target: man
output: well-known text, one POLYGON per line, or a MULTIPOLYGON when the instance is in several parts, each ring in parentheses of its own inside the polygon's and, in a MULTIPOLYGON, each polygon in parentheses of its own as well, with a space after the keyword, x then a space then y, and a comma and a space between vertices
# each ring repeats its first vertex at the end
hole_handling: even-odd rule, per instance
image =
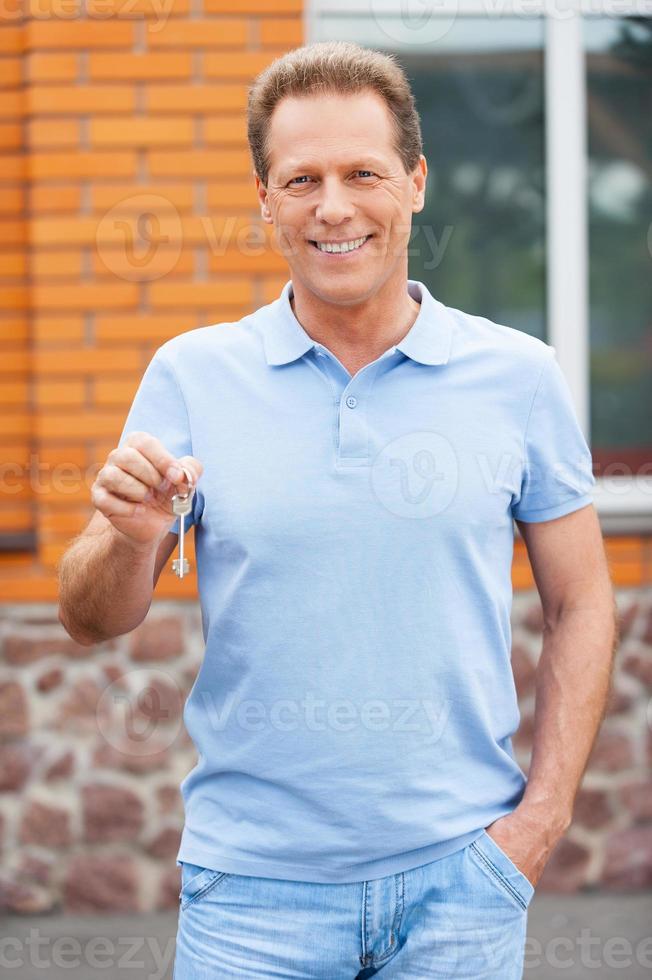
POLYGON ((292 275, 278 299, 234 323, 194 329, 162 345, 147 369, 119 441, 92 488, 96 514, 61 566, 61 620, 73 637, 88 643, 129 631, 145 618, 159 574, 177 544, 169 497, 186 486, 182 466, 198 484, 187 526, 195 524, 198 580, 207 650, 183 714, 200 759, 181 785, 187 814, 178 859, 183 871, 174 978, 231 977, 427 977, 507 980, 521 976, 528 905, 547 859, 571 821, 573 801, 603 714, 615 640, 614 602, 592 495, 591 458, 552 347, 517 330, 445 306, 406 273, 411 216, 423 208, 427 171, 416 108, 405 75, 392 57, 343 42, 309 45, 276 60, 249 91, 249 135, 262 218, 272 225, 292 275), (534 748, 528 780, 514 759, 510 739, 520 720, 509 657, 513 518, 524 535, 542 601, 546 628, 537 682, 534 748))

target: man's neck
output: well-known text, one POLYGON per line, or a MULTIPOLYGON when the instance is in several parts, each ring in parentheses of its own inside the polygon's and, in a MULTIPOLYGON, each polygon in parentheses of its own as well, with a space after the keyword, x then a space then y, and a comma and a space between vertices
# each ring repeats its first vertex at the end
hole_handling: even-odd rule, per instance
POLYGON ((311 338, 331 351, 353 376, 364 365, 378 358, 388 349, 399 342, 409 331, 419 313, 420 303, 413 299, 407 289, 407 281, 404 289, 394 291, 390 297, 382 290, 369 300, 354 306, 335 305, 323 301, 313 293, 292 282, 294 294, 290 301, 292 309, 297 319, 311 338))

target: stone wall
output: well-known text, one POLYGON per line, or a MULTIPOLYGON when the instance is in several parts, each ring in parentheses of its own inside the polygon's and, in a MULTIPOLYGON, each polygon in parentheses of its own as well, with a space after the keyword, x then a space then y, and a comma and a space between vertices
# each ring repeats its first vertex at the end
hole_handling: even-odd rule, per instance
MULTIPOLYGON (((184 817, 179 784, 195 763, 196 753, 183 724, 182 709, 204 655, 199 610, 194 603, 157 601, 142 626, 129 635, 92 648, 76 645, 58 623, 55 604, 0 605, 0 909, 17 913, 47 912, 146 911, 172 909, 178 905, 179 871, 175 862, 184 817)), ((539 890, 571 892, 598 889, 636 891, 652 887, 652 784, 649 777, 652 754, 652 596, 648 590, 620 590, 621 642, 608 710, 577 800, 573 823, 555 850, 538 885, 539 890)), ((537 593, 523 592, 513 597, 513 661, 522 714, 521 726, 513 741, 518 760, 527 773, 530 757, 535 666, 541 649, 541 612, 537 593)))

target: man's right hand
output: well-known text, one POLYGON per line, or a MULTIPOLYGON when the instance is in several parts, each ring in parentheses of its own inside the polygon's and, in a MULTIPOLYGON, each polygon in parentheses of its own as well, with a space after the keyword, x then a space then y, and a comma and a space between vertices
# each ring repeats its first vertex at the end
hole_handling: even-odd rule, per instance
POLYGON ((131 432, 123 445, 111 451, 91 488, 92 503, 111 523, 118 530, 135 544, 159 544, 175 520, 171 500, 174 494, 187 492, 188 484, 181 467, 186 468, 196 484, 203 471, 203 465, 192 456, 174 457, 155 436, 144 432, 131 432))

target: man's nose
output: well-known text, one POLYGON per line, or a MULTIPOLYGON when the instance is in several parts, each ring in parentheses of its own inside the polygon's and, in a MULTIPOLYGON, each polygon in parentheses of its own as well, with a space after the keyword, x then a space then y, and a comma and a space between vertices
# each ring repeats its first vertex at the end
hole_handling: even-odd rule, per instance
POLYGON ((347 190, 339 180, 323 180, 319 193, 316 211, 316 219, 335 225, 353 216, 354 208, 347 190))

